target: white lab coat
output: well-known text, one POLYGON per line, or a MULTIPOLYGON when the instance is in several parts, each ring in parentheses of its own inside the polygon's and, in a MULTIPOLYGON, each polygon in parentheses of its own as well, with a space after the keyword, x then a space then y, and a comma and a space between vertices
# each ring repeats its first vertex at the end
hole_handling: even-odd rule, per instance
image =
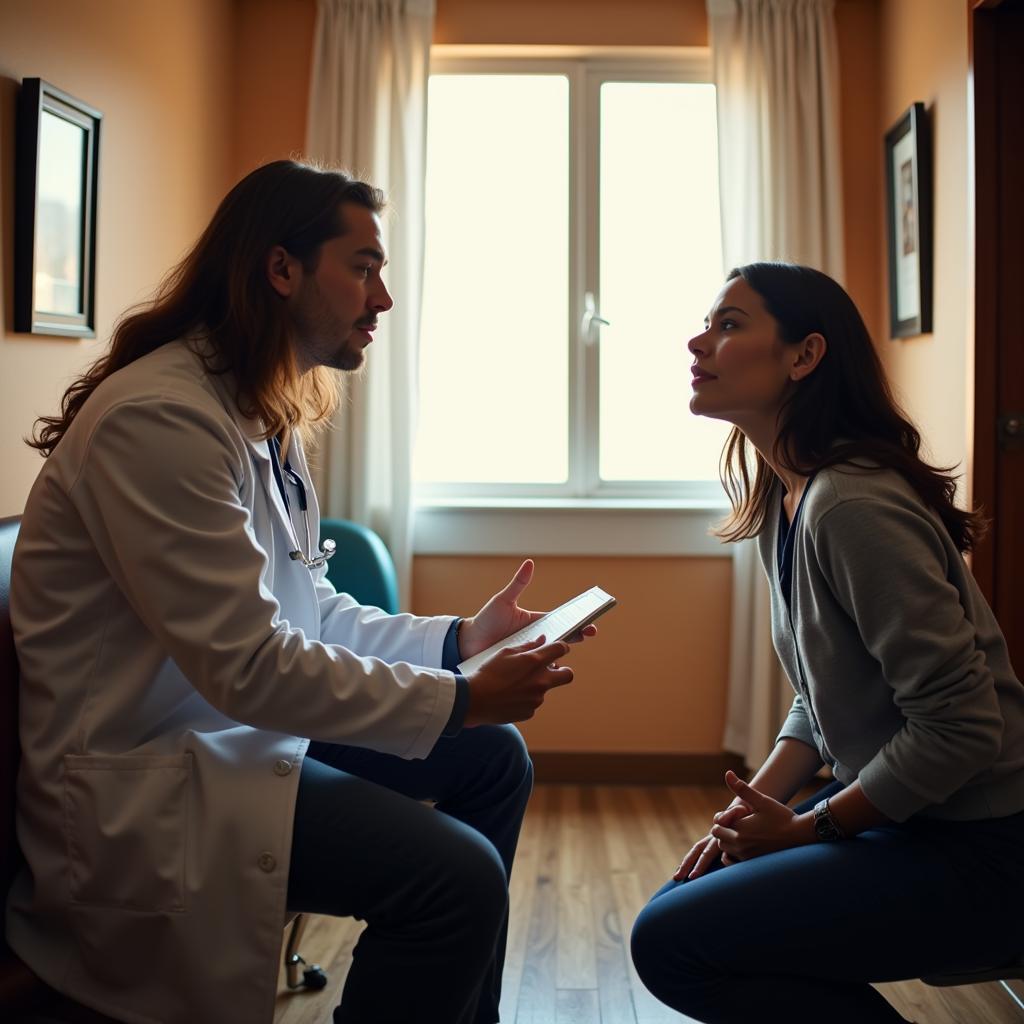
MULTIPOLYGON (((98 387, 42 470, 29 498, 13 564, 12 617, 22 677, 18 837, 28 864, 8 896, 7 935, 12 948, 50 985, 118 1020, 151 1024, 270 1024, 273 1018, 286 900, 291 833, 299 774, 309 738, 356 744, 408 758, 426 757, 448 721, 455 697, 455 676, 436 667, 451 617, 390 616, 335 593, 324 574, 287 557, 297 546, 305 550, 305 528, 293 501, 294 528, 274 482, 268 447, 234 403, 229 378, 209 374, 188 345, 176 341, 122 369, 98 387)), ((316 545, 320 519, 301 446, 295 441, 290 461, 308 483, 310 533, 316 545)))

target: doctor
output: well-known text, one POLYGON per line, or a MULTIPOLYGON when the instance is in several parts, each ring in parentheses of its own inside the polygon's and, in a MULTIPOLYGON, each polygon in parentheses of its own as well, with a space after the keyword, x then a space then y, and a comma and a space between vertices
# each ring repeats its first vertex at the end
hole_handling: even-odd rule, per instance
POLYGON ((516 722, 531 717, 549 688, 571 682, 564 642, 507 649, 466 679, 454 666, 533 618, 516 601, 532 577, 531 561, 472 618, 391 616, 333 591, 318 542, 319 516, 303 445, 338 405, 337 370, 358 370, 380 316, 393 306, 382 277, 381 193, 342 174, 281 160, 254 171, 227 195, 204 233, 149 306, 121 319, 108 352, 66 391, 59 414, 41 420, 32 444, 48 457, 27 502, 13 569, 12 616, 22 679, 18 835, 27 864, 8 897, 7 936, 12 948, 52 987, 117 1020, 150 1024, 272 1022, 283 928, 288 910, 357 916, 367 922, 334 1020, 340 1024, 494 1024, 497 1013, 507 911, 507 882, 533 775, 516 722))

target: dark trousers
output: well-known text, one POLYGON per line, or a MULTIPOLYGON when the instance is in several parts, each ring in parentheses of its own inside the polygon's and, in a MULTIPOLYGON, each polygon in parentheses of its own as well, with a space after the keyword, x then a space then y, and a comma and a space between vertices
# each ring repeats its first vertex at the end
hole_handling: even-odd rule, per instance
POLYGON ((512 726, 482 726, 439 741, 427 759, 410 761, 364 749, 313 742, 303 765, 296 808, 288 893, 289 910, 354 917, 368 923, 357 944, 335 1022, 341 1024, 493 1024, 497 1021, 508 915, 508 882, 520 830, 532 786, 532 766, 519 732, 512 726))
MULTIPOLYGON (((869 830, 851 839, 794 848, 715 870, 693 881, 665 884, 641 912, 632 931, 632 954, 640 977, 653 994, 673 1008, 707 1024, 763 1022, 869 1024, 904 1020, 868 983, 901 980, 954 969, 989 967, 1007 963, 1024 950, 1024 890, 1019 877, 1024 858, 1024 813, 1012 817, 970 822, 913 821, 869 830)), ((802 812, 843 787, 834 783, 796 809, 802 812)))

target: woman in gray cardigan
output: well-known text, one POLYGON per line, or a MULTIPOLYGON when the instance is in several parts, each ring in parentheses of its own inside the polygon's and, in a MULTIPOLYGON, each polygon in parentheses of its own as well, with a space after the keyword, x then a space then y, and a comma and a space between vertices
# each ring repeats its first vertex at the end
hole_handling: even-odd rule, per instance
POLYGON ((845 290, 825 275, 800 265, 757 263, 732 271, 700 334, 692 339, 693 412, 733 423, 723 465, 734 512, 721 531, 727 541, 756 536, 771 589, 773 641, 796 695, 774 750, 748 785, 730 772, 725 779, 735 797, 636 920, 632 937, 633 958, 644 983, 664 1002, 700 1021, 724 1024, 752 1021, 898 1022, 903 1019, 868 983, 1009 963, 1024 950, 1024 688, 1014 674, 1000 629, 962 558, 983 529, 979 514, 955 506, 955 478, 919 458, 920 435, 895 404, 863 321, 845 290), (827 764, 836 779, 815 797, 791 810, 786 803, 827 764))

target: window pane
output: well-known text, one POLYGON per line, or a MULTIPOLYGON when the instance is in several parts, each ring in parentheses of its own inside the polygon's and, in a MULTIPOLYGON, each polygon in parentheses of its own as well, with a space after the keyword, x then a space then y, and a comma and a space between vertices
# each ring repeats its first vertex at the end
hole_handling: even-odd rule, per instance
POLYGON ((605 480, 717 480, 718 457, 728 429, 723 423, 693 416, 687 407, 691 394, 687 340, 702 329, 703 320, 723 282, 719 210, 715 93, 712 85, 672 83, 604 83, 600 100, 600 313, 612 323, 600 331, 600 475, 605 480))
POLYGON ((430 77, 427 156, 425 277, 420 359, 420 420, 414 474, 422 482, 482 482, 555 483, 568 479, 568 79, 562 75, 437 75, 430 77))

